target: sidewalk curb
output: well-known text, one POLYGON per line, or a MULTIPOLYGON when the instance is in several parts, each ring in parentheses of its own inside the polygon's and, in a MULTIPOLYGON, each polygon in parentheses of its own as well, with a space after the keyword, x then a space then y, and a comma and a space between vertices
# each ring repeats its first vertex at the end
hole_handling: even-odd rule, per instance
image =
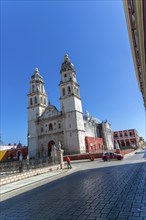
POLYGON ((61 172, 55 173, 50 173, 53 175, 48 176, 50 175, 47 176, 47 174, 50 174, 48 173, 44 173, 44 175, 46 174, 45 178, 44 176, 43 178, 43 174, 41 175, 37 175, 41 177, 39 179, 35 179, 36 176, 33 176, 29 178, 29 177, 21 180, 18 182, 19 181, 15 181, 15 182, 7 184, 1 186, 0 195, 1 196, 2 196, 13 191, 15 191, 22 188, 32 185, 36 183, 38 183, 47 179, 50 179, 56 176, 58 176, 66 173, 70 170, 67 169, 63 169, 65 170, 61 170, 61 172), (12 187, 10 190, 9 185, 11 184, 11 187, 13 183, 14 184, 16 185, 16 187, 12 187), (31 181, 26 183, 23 182, 27 180, 25 179, 29 180, 28 179, 31 181), (2 188, 9 188, 9 189, 4 189, 2 193, 1 190, 2 192, 2 188), (31 179, 34 178, 34 180, 31 179))

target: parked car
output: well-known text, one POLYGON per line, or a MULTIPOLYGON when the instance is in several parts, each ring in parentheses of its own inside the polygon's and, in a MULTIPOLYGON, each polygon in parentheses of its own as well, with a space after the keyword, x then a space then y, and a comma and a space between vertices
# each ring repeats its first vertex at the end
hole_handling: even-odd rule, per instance
POLYGON ((103 154, 102 158, 105 162, 106 161, 113 159, 121 160, 125 157, 121 154, 119 154, 111 152, 106 152, 104 153, 103 154))

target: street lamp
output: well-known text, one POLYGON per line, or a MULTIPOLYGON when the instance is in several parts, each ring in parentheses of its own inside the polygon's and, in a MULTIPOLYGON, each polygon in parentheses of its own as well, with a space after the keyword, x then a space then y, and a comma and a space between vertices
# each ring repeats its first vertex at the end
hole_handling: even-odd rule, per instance
POLYGON ((29 131, 27 137, 28 150, 28 159, 29 157, 29 146, 30 148, 29 143, 30 145, 29 140, 31 136, 29 133, 29 131))
POLYGON ((96 148, 96 135, 97 137, 96 132, 96 121, 97 120, 93 119, 92 123, 94 131, 94 151, 96 148))

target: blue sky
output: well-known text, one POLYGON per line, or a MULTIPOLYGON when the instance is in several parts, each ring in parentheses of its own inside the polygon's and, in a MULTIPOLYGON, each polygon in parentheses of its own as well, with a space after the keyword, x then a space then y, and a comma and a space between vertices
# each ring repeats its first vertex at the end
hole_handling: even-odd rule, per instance
POLYGON ((29 92, 29 82, 35 68, 38 67, 45 82, 45 88, 49 99, 53 105, 60 109, 59 96, 60 68, 64 57, 64 53, 68 53, 71 60, 75 67, 78 82, 80 86, 80 90, 82 101, 83 111, 88 110, 91 115, 103 120, 107 120, 111 123, 113 131, 134 128, 139 132, 139 135, 145 137, 144 114, 144 107, 142 97, 137 84, 135 72, 132 59, 122 1, 118 0, 116 1, 1 1, 1 101, 1 138, 5 144, 21 142, 23 144, 27 144, 27 95, 29 92))

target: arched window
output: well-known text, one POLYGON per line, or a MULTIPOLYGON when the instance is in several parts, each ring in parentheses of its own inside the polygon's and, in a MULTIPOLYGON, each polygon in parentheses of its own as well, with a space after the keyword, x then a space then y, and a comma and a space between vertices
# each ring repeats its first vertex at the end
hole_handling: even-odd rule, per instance
POLYGON ((44 103, 46 106, 46 98, 44 98, 44 103))
POLYGON ((74 93, 77 94, 76 87, 74 87, 74 93))
POLYGON ((70 86, 68 86, 68 94, 70 94, 71 90, 70 86))
POLYGON ((31 97, 30 100, 30 105, 33 105, 33 102, 31 97))
POLYGON ((32 92, 34 92, 35 88, 34 84, 33 86, 32 84, 32 92))
POLYGON ((35 95, 35 104, 37 104, 37 97, 35 95))
POLYGON ((77 95, 79 95, 79 91, 77 87, 76 92, 77 90, 77 95))
POLYGON ((40 102, 42 103, 42 95, 40 98, 40 102))
POLYGON ((49 125, 49 131, 52 131, 53 130, 53 126, 51 122, 49 125))
POLYGON ((62 91, 63 96, 65 96, 65 88, 63 88, 62 91))

